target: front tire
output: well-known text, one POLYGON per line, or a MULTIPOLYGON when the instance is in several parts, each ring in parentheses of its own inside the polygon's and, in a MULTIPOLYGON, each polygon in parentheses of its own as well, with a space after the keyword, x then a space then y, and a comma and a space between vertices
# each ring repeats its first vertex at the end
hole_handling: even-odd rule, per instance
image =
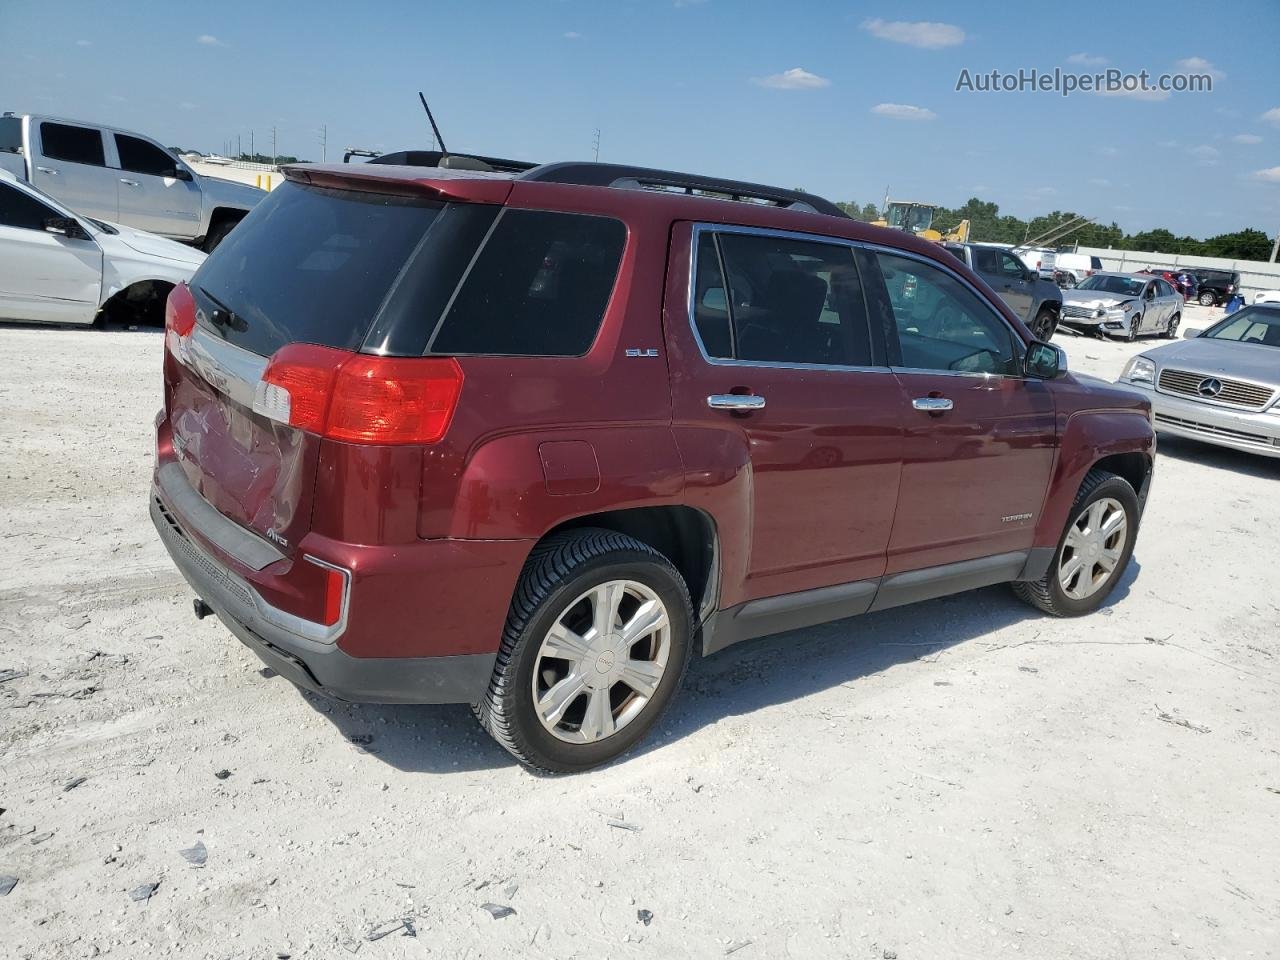
POLYGON ((1201 291, 1198 297, 1198 302, 1204 306, 1216 306, 1217 303, 1215 295, 1210 291, 1201 291))
POLYGON ((1165 339, 1175 339, 1177 334, 1178 327, 1180 323, 1180 313, 1173 315, 1161 336, 1165 339))
POLYGON ((678 689, 691 655, 694 618, 687 585, 667 557, 632 537, 606 530, 584 529, 555 535, 537 546, 527 560, 511 604, 492 679, 485 698, 472 708, 483 727, 522 764, 542 772, 578 772, 612 761, 638 743, 657 722, 678 689))
POLYGON ((1055 617, 1080 616, 1094 611, 1106 600, 1123 574, 1131 558, 1140 519, 1138 499, 1133 487, 1123 477, 1095 468, 1088 473, 1078 493, 1048 571, 1040 580, 1015 582, 1012 586, 1017 597, 1055 617))
POLYGON ((1136 341, 1139 334, 1138 332, 1143 318, 1140 316, 1131 319, 1128 331, 1126 338, 1128 342, 1132 343, 1136 341))
POLYGON ((1036 339, 1046 342, 1052 337, 1057 327, 1058 316, 1052 308, 1045 306, 1038 311, 1031 325, 1031 330, 1036 339))

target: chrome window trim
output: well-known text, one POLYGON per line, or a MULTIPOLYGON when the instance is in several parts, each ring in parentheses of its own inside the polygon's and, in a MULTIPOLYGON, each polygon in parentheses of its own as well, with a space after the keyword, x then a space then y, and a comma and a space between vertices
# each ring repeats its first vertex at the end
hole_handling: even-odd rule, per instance
MULTIPOLYGON (((992 308, 986 297, 969 281, 938 262, 912 251, 877 243, 778 229, 694 221, 689 250, 689 267, 686 314, 693 337, 705 362, 715 366, 846 372, 883 372, 922 373, 945 376, 1007 380, 1025 382, 1036 380, 1027 376, 970 371, 955 371, 887 365, 881 366, 809 364, 790 362, 747 361, 730 358, 715 358, 710 356, 698 330, 695 317, 695 300, 698 244, 702 233, 722 234, 732 233, 810 242, 890 254, 914 260, 939 270, 963 285, 997 318, 1021 350, 1016 352, 1015 361, 1025 356, 1026 343, 999 310, 992 308)), ((722 276, 724 283, 728 285, 728 278, 722 276)))

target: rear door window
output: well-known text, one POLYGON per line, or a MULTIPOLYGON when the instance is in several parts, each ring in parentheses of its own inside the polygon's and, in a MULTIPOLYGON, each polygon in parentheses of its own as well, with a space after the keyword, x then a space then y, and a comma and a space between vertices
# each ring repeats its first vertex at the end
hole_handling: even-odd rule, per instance
POLYGON ((859 275, 851 247, 769 235, 744 234, 727 231, 719 234, 703 233, 700 238, 695 286, 694 321, 708 357, 767 363, 842 366, 869 366, 873 364, 868 319, 859 275), (719 257, 715 256, 713 241, 719 245, 719 257))
POLYGON ((40 126, 43 155, 48 158, 95 166, 105 166, 105 154, 101 131, 97 129, 49 122, 41 122, 40 126))
POLYGON ((1016 255, 1001 251, 999 255, 1000 259, 1000 273, 1007 278, 1020 280, 1024 279, 1026 270, 1027 269, 1023 263, 1016 255))
POLYGON ((626 228, 620 221, 604 217, 548 211, 505 209, 446 310, 427 349, 434 354, 568 357, 585 355, 597 335, 612 292, 626 240, 626 228))

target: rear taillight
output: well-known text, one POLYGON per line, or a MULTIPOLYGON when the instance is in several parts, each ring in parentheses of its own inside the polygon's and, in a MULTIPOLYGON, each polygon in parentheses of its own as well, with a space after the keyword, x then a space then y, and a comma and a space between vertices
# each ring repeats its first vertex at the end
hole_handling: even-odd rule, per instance
POLYGON ((294 344, 282 348, 271 357, 253 402, 255 411, 274 420, 336 440, 369 444, 428 444, 443 438, 457 404, 463 381, 462 369, 453 358, 391 358, 362 355, 314 345, 294 344))
POLYGON ((191 334, 196 322, 195 302, 186 283, 180 283, 172 289, 166 301, 165 314, 165 334, 166 346, 175 356, 179 356, 179 349, 182 341, 191 334))

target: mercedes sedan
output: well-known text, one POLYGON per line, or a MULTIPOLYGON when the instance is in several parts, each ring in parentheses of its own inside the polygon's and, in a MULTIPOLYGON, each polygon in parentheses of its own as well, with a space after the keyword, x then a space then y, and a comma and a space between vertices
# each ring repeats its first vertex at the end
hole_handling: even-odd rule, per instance
POLYGON ((1203 332, 1188 329, 1185 340, 1145 352, 1129 360, 1120 381, 1149 394, 1157 431, 1272 457, 1280 457, 1280 303, 1253 304, 1228 316, 1203 332))

